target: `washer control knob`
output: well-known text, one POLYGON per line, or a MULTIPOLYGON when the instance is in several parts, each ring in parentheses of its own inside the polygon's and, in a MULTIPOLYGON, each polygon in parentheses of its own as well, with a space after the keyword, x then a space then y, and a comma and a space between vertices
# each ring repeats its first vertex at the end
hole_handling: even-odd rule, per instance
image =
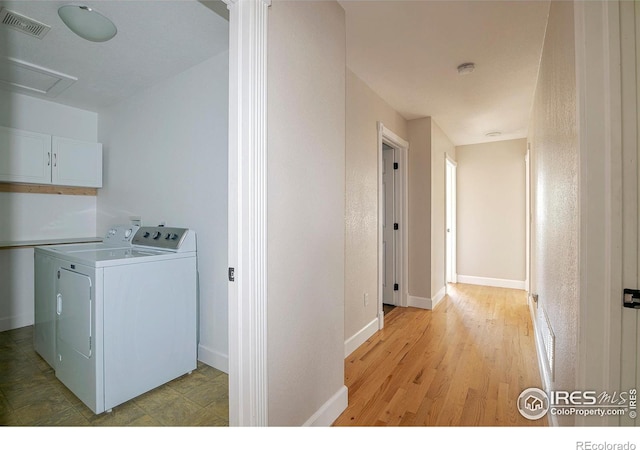
POLYGON ((174 241, 178 239, 178 234, 174 233, 172 234, 171 235, 171 240, 175 240, 174 241))
POLYGON ((127 239, 131 236, 132 232, 132 229, 129 229, 125 231, 125 238, 127 239))
POLYGON ((148 238, 150 235, 150 233, 148 232, 144 232, 143 236, 144 238, 148 238))
POLYGON ((165 236, 165 238, 166 240, 170 240, 171 238, 171 233, 167 233, 165 236))
POLYGON ((160 238, 161 234, 161 232, 157 231, 153 233, 153 239, 156 240, 160 238))

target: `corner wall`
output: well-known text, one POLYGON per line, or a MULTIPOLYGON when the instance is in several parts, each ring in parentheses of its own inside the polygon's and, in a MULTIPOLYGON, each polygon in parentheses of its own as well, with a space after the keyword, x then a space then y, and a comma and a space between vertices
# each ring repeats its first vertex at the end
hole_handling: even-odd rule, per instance
MULTIPOLYGON (((576 386, 576 371, 578 358, 579 286, 579 260, 578 253, 580 212, 578 194, 578 158, 579 150, 577 130, 575 45, 574 28, 574 2, 551 2, 548 24, 545 38, 538 81, 533 106, 529 137, 531 143, 533 212, 532 236, 533 276, 532 292, 538 294, 538 304, 534 311, 534 320, 540 341, 546 321, 545 314, 555 335, 555 358, 553 379, 542 371, 548 389, 560 389, 572 391, 576 386)), ((560 425, 574 425, 574 417, 563 416, 557 419, 560 425)), ((545 368, 545 353, 538 351, 545 368)))
POLYGON ((346 175, 345 274, 345 339, 360 342, 370 337, 370 330, 377 331, 378 327, 377 319, 378 287, 378 169, 378 120, 403 139, 408 140, 407 121, 386 103, 359 78, 347 68, 346 87, 346 175), (364 294, 368 294, 368 305, 364 304, 364 294))
POLYGON ((345 231, 345 86, 346 29, 344 9, 335 1, 274 1, 269 9, 267 74, 268 92, 268 208, 267 212, 268 240, 268 358, 269 426, 330 425, 347 406, 347 390, 344 385, 345 231))

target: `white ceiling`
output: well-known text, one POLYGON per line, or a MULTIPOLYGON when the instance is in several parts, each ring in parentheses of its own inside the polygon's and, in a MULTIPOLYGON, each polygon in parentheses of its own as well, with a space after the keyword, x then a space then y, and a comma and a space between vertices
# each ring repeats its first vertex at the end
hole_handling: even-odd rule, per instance
MULTIPOLYGON (((347 22, 347 66, 407 120, 430 115, 456 145, 526 137, 549 5, 548 1, 421 0, 415 1, 378 1, 342 0, 347 22), (475 62, 476 70, 471 75, 459 76, 455 68, 463 62, 475 62), (502 131, 499 138, 486 137, 487 132, 502 131)), ((58 7, 69 2, 54 0, 35 1, 31 0, 0 1, 0 5, 50 25, 52 30, 41 40, 0 25, 0 56, 12 57, 78 78, 76 82, 52 100, 62 103, 94 111, 119 101, 228 49, 228 20, 212 10, 225 12, 221 1, 157 0, 101 0, 84 2, 113 20, 119 30, 117 36, 109 42, 95 43, 83 40, 68 30, 57 15, 58 7)))
POLYGON ((0 25, 0 57, 10 57, 78 78, 74 83, 55 98, 42 97, 53 101, 93 111, 120 101, 163 80, 190 68, 228 49, 228 20, 214 11, 220 11, 224 16, 224 5, 218 1, 177 1, 161 0, 127 1, 105 0, 76 2, 51 0, 40 1, 23 0, 19 1, 0 1, 0 6, 27 16, 52 27, 42 40, 0 25), (110 41, 99 43, 87 41, 77 36, 67 28, 58 16, 57 11, 60 6, 71 3, 90 6, 111 19, 118 29, 117 35, 110 41))
POLYGON ((455 145, 461 145, 526 137, 549 8, 549 1, 431 1, 365 1, 341 0, 346 13, 347 33, 347 65, 352 71, 407 120, 431 116, 455 145), (457 75, 457 65, 473 61, 477 66, 473 73, 463 76, 457 75), (503 132, 499 138, 489 138, 486 134, 493 131, 503 132))

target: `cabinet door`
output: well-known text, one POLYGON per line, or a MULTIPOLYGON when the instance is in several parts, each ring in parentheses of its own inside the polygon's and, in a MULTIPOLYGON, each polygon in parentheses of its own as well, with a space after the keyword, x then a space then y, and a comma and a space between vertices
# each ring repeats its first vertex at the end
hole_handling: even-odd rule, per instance
POLYGON ((52 183, 56 185, 92 187, 102 187, 102 144, 81 141, 54 136, 52 139, 52 183))
POLYGON ((0 127, 0 181, 46 184, 51 184, 51 136, 43 134, 9 128, 0 127))

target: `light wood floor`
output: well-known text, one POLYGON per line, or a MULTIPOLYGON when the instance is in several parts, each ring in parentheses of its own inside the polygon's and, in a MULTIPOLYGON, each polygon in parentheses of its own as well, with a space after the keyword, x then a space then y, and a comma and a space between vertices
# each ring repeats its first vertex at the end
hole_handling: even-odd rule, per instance
POLYGON ((345 359, 345 382, 349 392, 349 406, 335 422, 336 426, 547 426, 546 417, 533 422, 521 416, 516 407, 517 398, 525 388, 541 386, 532 326, 524 291, 457 284, 450 286, 449 293, 433 311, 411 308, 395 308, 385 316, 385 327, 345 359))

